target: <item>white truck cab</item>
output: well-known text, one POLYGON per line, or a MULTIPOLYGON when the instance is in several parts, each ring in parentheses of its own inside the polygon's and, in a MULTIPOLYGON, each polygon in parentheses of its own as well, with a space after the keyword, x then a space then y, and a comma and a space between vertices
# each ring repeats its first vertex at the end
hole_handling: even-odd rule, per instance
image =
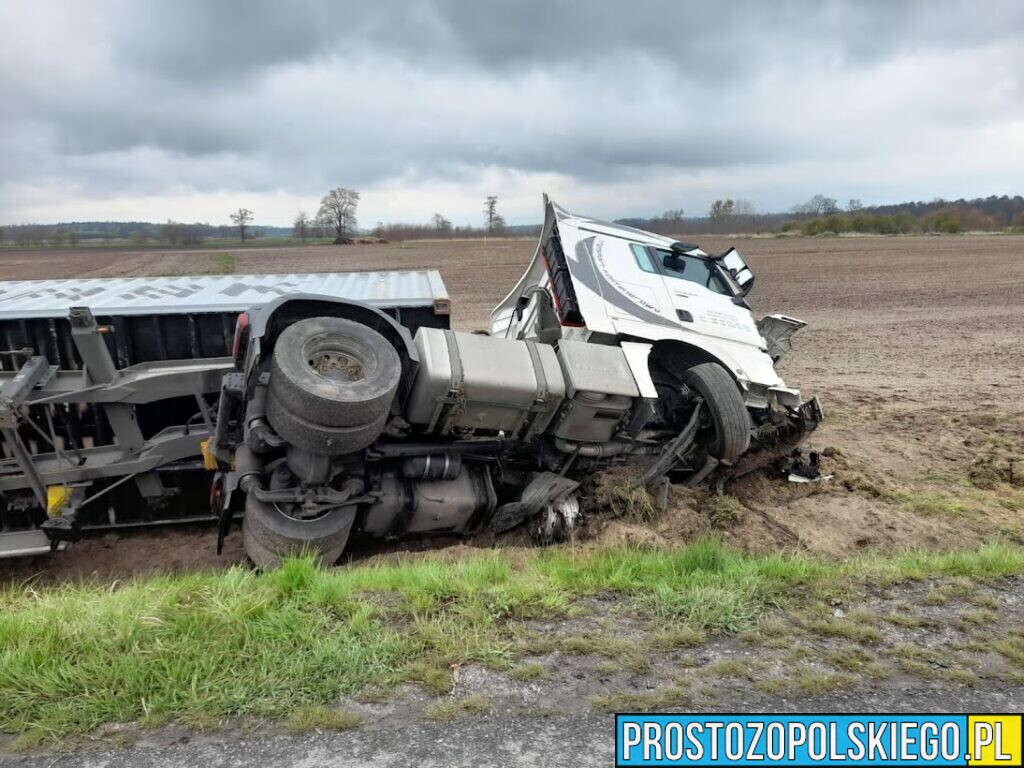
POLYGON ((735 247, 720 256, 710 256, 697 246, 622 225, 572 215, 544 195, 545 219, 537 252, 520 281, 491 314, 490 333, 494 336, 552 341, 562 338, 609 344, 637 341, 689 349, 699 360, 718 362, 734 377, 749 408, 796 407, 801 403, 799 390, 787 388, 773 365, 788 347, 789 337, 806 323, 777 314, 756 322, 745 299, 754 282, 754 274, 735 247))

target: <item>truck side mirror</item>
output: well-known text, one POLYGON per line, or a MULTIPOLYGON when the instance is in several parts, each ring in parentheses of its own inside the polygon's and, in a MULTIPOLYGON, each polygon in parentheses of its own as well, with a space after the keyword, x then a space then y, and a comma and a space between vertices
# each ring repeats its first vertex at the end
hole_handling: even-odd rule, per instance
POLYGON ((740 295, 745 297, 753 287, 755 276, 737 249, 734 246, 718 258, 721 263, 728 271, 740 289, 741 293, 740 295))

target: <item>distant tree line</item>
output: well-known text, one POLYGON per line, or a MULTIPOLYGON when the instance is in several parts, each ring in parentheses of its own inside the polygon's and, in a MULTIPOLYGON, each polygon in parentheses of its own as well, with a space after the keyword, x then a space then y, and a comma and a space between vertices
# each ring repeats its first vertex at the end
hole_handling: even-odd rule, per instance
MULTIPOLYGON (((921 232, 951 233, 982 230, 1024 229, 1024 196, 1004 196, 971 199, 921 201, 879 206, 864 206, 859 199, 850 199, 842 206, 837 199, 819 193, 785 213, 762 213, 749 200, 726 198, 713 200, 706 215, 686 217, 683 208, 670 209, 657 216, 622 218, 615 222, 670 236, 712 233, 735 234, 774 232, 797 232, 807 235, 849 232, 889 234, 921 232)), ((162 224, 146 222, 72 222, 49 225, 23 224, 0 227, 0 242, 21 246, 75 246, 87 241, 124 242, 141 245, 151 242, 185 246, 202 244, 206 238, 254 238, 291 235, 300 240, 334 238, 343 242, 359 232, 356 215, 361 195, 358 191, 339 187, 329 191, 322 199, 315 218, 299 211, 291 227, 253 227, 254 212, 244 207, 228 215, 233 224, 186 223, 169 220, 162 224)), ((426 223, 379 223, 370 231, 373 236, 390 240, 433 238, 473 238, 489 236, 536 236, 541 225, 507 225, 497 208, 499 197, 491 195, 485 198, 482 226, 454 226, 449 218, 438 212, 426 223)))
POLYGON ((621 218, 615 222, 653 232, 673 236, 713 233, 750 234, 773 232, 797 232, 807 235, 848 232, 891 234, 923 232, 948 233, 1012 229, 1024 229, 1024 196, 994 196, 970 200, 960 199, 953 201, 938 199, 928 202, 911 202, 881 206, 864 206, 858 198, 849 199, 844 206, 835 198, 819 193, 785 213, 759 213, 750 201, 739 199, 717 199, 710 205, 707 215, 684 217, 682 209, 674 209, 652 218, 621 218))
MULTIPOLYGON (((379 222, 368 232, 371 236, 392 241, 420 239, 477 238, 490 235, 503 236, 530 236, 539 234, 540 225, 509 226, 498 210, 498 196, 490 195, 485 198, 482 226, 454 226, 451 220, 439 212, 432 215, 430 222, 418 223, 391 223, 379 222)), ((342 241, 357 232, 356 212, 360 198, 358 191, 339 188, 328 193, 321 201, 321 206, 315 218, 311 218, 305 211, 298 212, 293 222, 292 233, 293 237, 304 240, 316 237, 334 236, 342 241)))
POLYGON ((648 218, 631 218, 615 219, 617 223, 668 236, 691 234, 722 233, 757 233, 769 231, 781 222, 780 214, 766 214, 758 211, 750 200, 725 198, 713 200, 706 215, 686 217, 682 208, 668 210, 659 216, 648 218))
POLYGON ((881 234, 942 233, 949 234, 972 231, 987 231, 1024 228, 1024 196, 994 196, 970 200, 960 199, 953 201, 938 199, 928 202, 910 202, 892 205, 865 207, 856 199, 849 200, 844 210, 831 198, 816 194, 808 203, 794 208, 792 218, 779 226, 780 232, 795 231, 810 236, 851 232, 881 234))
MULTIPOLYGON (((169 220, 162 224, 146 222, 72 222, 53 225, 27 224, 3 226, 0 230, 0 242, 21 246, 76 246, 86 242, 129 242, 134 245, 143 245, 149 243, 168 243, 174 245, 197 245, 209 238, 224 239, 238 237, 238 228, 234 226, 199 223, 186 223, 169 220)), ((288 235, 289 229, 276 227, 247 227, 246 238, 288 235)))

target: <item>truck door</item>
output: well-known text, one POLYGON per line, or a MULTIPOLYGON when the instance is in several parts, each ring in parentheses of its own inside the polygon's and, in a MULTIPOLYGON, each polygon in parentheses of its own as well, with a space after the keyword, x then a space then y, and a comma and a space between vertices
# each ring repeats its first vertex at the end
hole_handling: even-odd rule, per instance
MULTIPOLYGON (((707 335, 762 346, 762 341, 750 311, 742 300, 738 301, 733 288, 716 267, 715 261, 707 257, 653 248, 649 248, 660 268, 677 314, 683 328, 707 335)), ((749 277, 743 276, 749 286, 754 277, 751 272, 749 277)))

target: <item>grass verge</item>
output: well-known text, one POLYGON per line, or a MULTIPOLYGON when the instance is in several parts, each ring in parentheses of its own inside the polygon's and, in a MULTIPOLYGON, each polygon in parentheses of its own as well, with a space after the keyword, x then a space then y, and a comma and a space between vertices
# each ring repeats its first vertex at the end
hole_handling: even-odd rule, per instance
MULTIPOLYGON (((768 609, 797 607, 804 598, 842 587, 850 578, 889 581, 943 575, 985 579, 1024 572, 1024 548, 997 543, 973 552, 866 557, 843 563, 822 562, 802 555, 745 556, 712 541, 702 541, 677 550, 630 549, 490 551, 456 559, 444 553, 330 570, 319 569, 307 560, 293 560, 277 571, 260 575, 239 567, 220 573, 165 576, 118 585, 78 584, 40 590, 28 585, 0 592, 0 731, 41 733, 52 737, 90 730, 105 723, 175 718, 185 722, 248 714, 280 717, 294 711, 308 712, 311 723, 323 715, 322 705, 364 689, 385 690, 403 681, 421 682, 437 693, 450 689, 454 666, 472 661, 505 670, 532 650, 523 640, 527 619, 550 619, 580 610, 580 598, 612 594, 661 630, 656 643, 678 647, 696 642, 705 633, 727 633, 750 629, 768 609)), ((622 649, 576 637, 563 640, 579 652, 618 655, 622 649)))

